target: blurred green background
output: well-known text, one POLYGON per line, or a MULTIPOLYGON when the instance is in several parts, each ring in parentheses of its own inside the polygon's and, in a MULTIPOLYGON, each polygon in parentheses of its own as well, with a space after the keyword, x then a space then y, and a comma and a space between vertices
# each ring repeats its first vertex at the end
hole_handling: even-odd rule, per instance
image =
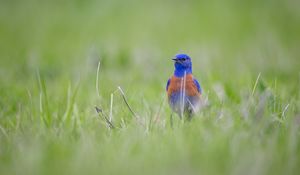
POLYGON ((161 1, 117 0, 107 1, 55 0, 51 1, 43 0, 0 0, 0 174, 81 174, 86 173, 123 174, 222 174, 296 174, 299 169, 300 144, 299 140, 300 92, 299 88, 300 82, 300 2, 295 0, 266 0, 240 1, 236 0, 220 1, 173 0, 161 1), (172 57, 178 53, 187 53, 192 57, 194 75, 200 80, 208 106, 190 123, 181 125, 179 121, 175 128, 170 128, 168 119, 171 112, 165 100, 165 87, 167 79, 172 75, 173 69, 172 57), (95 113, 94 106, 101 106, 105 112, 109 113, 111 92, 114 93, 113 120, 121 129, 111 131, 95 113), (122 87, 132 107, 141 117, 148 127, 140 126, 134 121, 118 92, 114 92, 118 86, 122 87), (98 61, 101 62, 99 77, 99 97, 95 86, 98 61), (159 122, 153 122, 157 117, 159 122))

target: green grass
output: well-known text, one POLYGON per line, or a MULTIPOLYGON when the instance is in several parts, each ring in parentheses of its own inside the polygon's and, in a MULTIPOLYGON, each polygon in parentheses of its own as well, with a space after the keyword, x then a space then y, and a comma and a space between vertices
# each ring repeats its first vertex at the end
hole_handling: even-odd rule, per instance
POLYGON ((119 1, 38 1, 34 0, 22 1, 0 1, 0 175, 13 174, 298 174, 300 161, 300 32, 300 22, 299 1, 258 1, 240 2, 235 0, 202 2, 196 1, 154 1, 144 2, 135 0, 119 1), (208 103, 195 117, 191 122, 181 122, 178 117, 174 117, 174 125, 171 129, 169 119, 171 112, 166 100, 165 85, 173 70, 171 58, 180 51, 192 56, 194 73, 204 89, 203 98, 208 103), (112 119, 115 129, 109 129, 103 118, 96 113, 94 106, 99 106, 108 117, 112 108, 112 119), (123 89, 129 104, 138 116, 138 120, 131 114, 117 89, 119 86, 123 89), (96 89, 97 69, 99 60, 101 63, 98 80, 98 89, 96 89), (113 94, 113 105, 111 106, 111 94, 113 94))

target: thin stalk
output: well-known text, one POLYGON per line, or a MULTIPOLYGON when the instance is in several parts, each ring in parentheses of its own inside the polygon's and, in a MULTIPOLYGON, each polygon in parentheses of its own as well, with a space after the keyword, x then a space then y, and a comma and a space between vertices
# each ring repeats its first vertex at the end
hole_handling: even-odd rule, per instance
POLYGON ((96 106, 95 107, 96 111, 99 115, 100 116, 102 117, 107 124, 107 125, 110 129, 114 129, 115 127, 111 121, 110 122, 107 116, 106 116, 102 110, 103 109, 101 109, 96 106))
POLYGON ((254 95, 257 85, 261 75, 261 72, 259 73, 254 86, 252 92, 252 97, 254 95))
POLYGON ((113 116, 112 112, 113 104, 113 99, 114 97, 112 92, 111 94, 110 107, 109 120, 111 122, 112 122, 112 118, 113 116))
POLYGON ((99 86, 99 76, 100 66, 100 62, 99 60, 98 64, 96 78, 96 92, 98 97, 100 97, 99 86))
POLYGON ((138 118, 137 114, 133 111, 129 104, 125 95, 125 94, 120 86, 118 88, 121 93, 123 99, 130 112, 131 112, 136 119, 138 119, 138 118))

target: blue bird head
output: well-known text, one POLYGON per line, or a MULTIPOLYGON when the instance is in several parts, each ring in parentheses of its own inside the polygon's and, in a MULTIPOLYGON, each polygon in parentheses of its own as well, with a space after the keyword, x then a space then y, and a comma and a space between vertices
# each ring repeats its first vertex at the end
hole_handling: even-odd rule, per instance
POLYGON ((192 63, 191 59, 188 55, 184 54, 178 54, 171 60, 174 60, 175 64, 174 62, 175 70, 174 75, 178 77, 182 77, 185 75, 183 74, 188 74, 192 73, 192 63))

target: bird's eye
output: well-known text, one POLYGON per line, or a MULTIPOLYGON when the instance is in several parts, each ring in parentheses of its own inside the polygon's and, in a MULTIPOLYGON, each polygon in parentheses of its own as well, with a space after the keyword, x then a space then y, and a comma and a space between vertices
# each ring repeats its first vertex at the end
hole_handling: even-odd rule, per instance
POLYGON ((187 59, 185 58, 181 58, 182 61, 185 61, 187 59))

